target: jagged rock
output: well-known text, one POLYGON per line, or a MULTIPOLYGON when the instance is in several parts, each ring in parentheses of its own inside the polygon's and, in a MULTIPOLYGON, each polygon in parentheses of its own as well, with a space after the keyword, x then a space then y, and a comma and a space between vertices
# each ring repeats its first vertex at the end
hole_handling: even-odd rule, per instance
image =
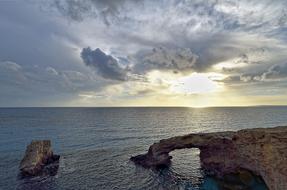
POLYGON ((205 133, 199 134, 191 134, 183 136, 179 136, 166 139, 152 145, 146 154, 130 157, 133 162, 147 168, 164 166, 168 166, 171 162, 170 152, 176 149, 191 148, 200 148, 200 158, 202 167, 209 175, 213 175, 220 178, 228 174, 239 173, 243 181, 248 181, 248 177, 240 173, 242 169, 250 171, 256 175, 261 176, 270 190, 287 190, 287 127, 276 127, 274 128, 265 128, 247 129, 234 132, 231 131, 227 132, 205 133))
POLYGON ((56 170, 58 169, 57 164, 55 165, 50 166, 46 168, 44 167, 59 160, 60 156, 58 155, 54 155, 51 147, 51 143, 50 140, 39 140, 37 141, 33 141, 27 146, 26 151, 24 157, 21 162, 19 168, 23 176, 33 176, 38 175, 44 172, 47 173, 55 174, 56 170))

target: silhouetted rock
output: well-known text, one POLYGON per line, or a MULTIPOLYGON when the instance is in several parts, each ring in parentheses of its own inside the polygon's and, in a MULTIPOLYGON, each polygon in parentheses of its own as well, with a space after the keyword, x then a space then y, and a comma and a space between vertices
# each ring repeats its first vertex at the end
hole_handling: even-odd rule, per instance
POLYGON ((39 140, 37 141, 33 141, 27 146, 26 151, 24 157, 21 162, 19 168, 23 176, 33 176, 38 175, 43 173, 43 172, 47 174, 54 175, 57 173, 58 165, 58 161, 60 157, 59 155, 54 155, 51 147, 51 143, 50 140, 39 140))
POLYGON ((166 139, 152 145, 146 154, 130 157, 133 162, 147 168, 155 167, 168 166, 171 162, 170 152, 176 149, 191 148, 199 148, 201 164, 206 173, 221 178, 229 174, 238 174, 244 183, 248 183, 251 179, 250 174, 246 173, 242 173, 242 170, 247 170, 263 178, 268 187, 272 190, 287 190, 287 127, 278 127, 274 128, 265 128, 247 129, 236 132, 223 132, 196 134, 191 134, 183 136, 179 136, 166 139))

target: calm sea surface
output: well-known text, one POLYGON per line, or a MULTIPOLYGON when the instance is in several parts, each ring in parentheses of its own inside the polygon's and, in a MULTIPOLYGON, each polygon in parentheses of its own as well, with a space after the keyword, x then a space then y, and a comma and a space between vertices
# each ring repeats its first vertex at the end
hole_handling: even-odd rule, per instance
POLYGON ((168 189, 217 189, 205 186, 207 178, 201 173, 197 149, 186 149, 173 152, 173 163, 170 169, 159 171, 154 171, 137 167, 129 161, 130 156, 146 152, 151 144, 164 138, 196 132, 209 132, 259 127, 272 127, 282 125, 287 125, 287 107, 248 107, 244 108, 204 108, 200 109, 186 108, 0 108, 0 190, 16 189, 23 190, 52 190, 73 189, 77 190, 94 189, 98 190, 127 189, 168 189), (26 146, 34 139, 51 139, 54 151, 61 155, 59 170, 57 175, 52 177, 37 177, 29 179, 21 179, 17 177, 19 163, 24 153, 26 146))

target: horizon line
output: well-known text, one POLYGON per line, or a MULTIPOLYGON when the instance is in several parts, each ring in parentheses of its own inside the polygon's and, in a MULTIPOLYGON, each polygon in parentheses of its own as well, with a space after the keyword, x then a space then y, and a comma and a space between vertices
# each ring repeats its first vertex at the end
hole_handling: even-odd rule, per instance
POLYGON ((194 106, 4 106, 0 106, 0 109, 7 108, 192 108, 196 109, 205 108, 235 108, 254 107, 287 107, 287 103, 286 105, 245 105, 241 106, 237 105, 233 106, 194 106))

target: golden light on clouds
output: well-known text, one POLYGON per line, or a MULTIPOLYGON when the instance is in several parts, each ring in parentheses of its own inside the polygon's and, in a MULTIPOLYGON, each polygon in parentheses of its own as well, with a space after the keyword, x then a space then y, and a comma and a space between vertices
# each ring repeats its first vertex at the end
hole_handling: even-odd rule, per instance
POLYGON ((276 105, 287 99, 283 96, 261 96, 255 95, 250 91, 246 90, 241 86, 231 86, 221 81, 229 76, 218 72, 213 72, 201 73, 193 72, 189 74, 185 74, 175 73, 171 71, 163 71, 153 70, 145 74, 146 78, 143 80, 136 80, 117 83, 105 87, 100 91, 91 91, 81 93, 76 101, 70 102, 71 105, 100 106, 173 106, 196 107, 228 106, 257 105, 263 105, 268 98, 271 104, 276 105))
POLYGON ((188 75, 181 75, 177 73, 169 72, 152 71, 146 74, 147 78, 146 81, 130 81, 123 83, 108 86, 100 92, 89 92, 79 95, 81 104, 93 104, 121 106, 123 105, 132 106, 180 106, 203 107, 211 105, 216 105, 223 102, 220 93, 224 92, 225 89, 224 84, 218 81, 225 78, 226 76, 222 74, 212 72, 208 73, 198 73, 194 72, 188 75), (131 96, 135 98, 126 98, 131 96))

